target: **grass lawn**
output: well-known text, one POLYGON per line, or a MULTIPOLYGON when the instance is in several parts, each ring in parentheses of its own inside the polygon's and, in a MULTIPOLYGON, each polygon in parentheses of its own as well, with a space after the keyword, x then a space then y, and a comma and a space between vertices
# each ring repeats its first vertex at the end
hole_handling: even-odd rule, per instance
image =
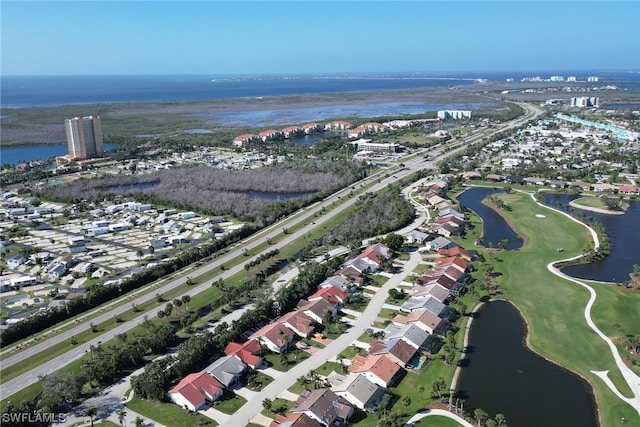
POLYGON ((245 398, 239 395, 234 392, 229 390, 225 390, 222 396, 217 400, 213 403, 213 407, 218 410, 224 413, 229 415, 233 414, 241 407, 247 402, 245 398))
POLYGON ((246 385, 247 388, 253 391, 259 391, 266 387, 272 382, 273 382, 273 378, 261 372, 256 372, 255 377, 251 383, 246 385))
MULTIPOLYGON (((618 399, 591 370, 609 370, 609 376, 623 394, 629 395, 630 390, 622 380, 607 346, 587 325, 584 318, 584 309, 589 297, 587 290, 575 284, 557 277, 547 270, 547 263, 558 259, 557 247, 564 247, 561 257, 566 258, 581 253, 584 246, 591 241, 585 228, 560 214, 535 204, 528 195, 516 193, 503 196, 512 210, 501 213, 515 226, 526 242, 522 250, 497 253, 494 267, 501 275, 496 279, 504 293, 504 297, 515 303, 524 316, 529 326, 529 345, 536 351, 578 373, 589 381, 593 387, 598 403, 600 420, 603 426, 614 426, 623 417, 632 425, 640 425, 640 416, 629 406, 618 399), (544 218, 536 217, 540 213, 544 218)), ((607 333, 614 335, 612 325, 618 324, 636 332, 640 321, 639 295, 613 287, 601 286, 596 288, 598 296, 592 315, 593 321, 607 333)))
POLYGON ((194 414, 172 403, 164 403, 145 401, 135 397, 125 406, 138 413, 145 418, 155 421, 166 426, 185 427, 191 427, 201 422, 204 425, 215 426, 218 424, 209 418, 196 413, 194 414))
POLYGON ((270 352, 262 356, 267 362, 269 366, 279 371, 284 372, 288 371, 291 367, 304 360, 310 357, 310 354, 306 352, 296 348, 295 348, 285 354, 281 354, 275 353, 270 352), (282 362, 286 359, 286 364, 282 362))
POLYGON ((277 414, 283 414, 287 412, 291 407, 293 407, 295 403, 281 398, 277 398, 272 400, 271 410, 267 410, 265 407, 261 412, 261 414, 267 417, 272 418, 277 414))
POLYGON ((462 425, 452 419, 442 416, 433 415, 431 416, 425 417, 413 424, 413 426, 418 426, 422 427, 426 426, 433 427, 459 427, 462 425))

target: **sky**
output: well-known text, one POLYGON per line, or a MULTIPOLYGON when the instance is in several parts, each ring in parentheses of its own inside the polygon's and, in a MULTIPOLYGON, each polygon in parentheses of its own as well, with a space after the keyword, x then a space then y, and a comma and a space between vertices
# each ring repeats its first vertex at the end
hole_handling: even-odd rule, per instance
POLYGON ((0 0, 0 75, 264 74, 307 73, 499 71, 557 70, 640 70, 640 1, 406 1, 171 1, 24 1, 0 0))

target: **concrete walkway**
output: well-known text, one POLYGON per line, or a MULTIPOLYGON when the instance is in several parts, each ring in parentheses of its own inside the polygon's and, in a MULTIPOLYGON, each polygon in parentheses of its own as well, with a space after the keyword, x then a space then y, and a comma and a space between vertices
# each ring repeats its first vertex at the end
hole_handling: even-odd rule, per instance
POLYGON ((252 419, 261 411, 262 401, 266 398, 272 399, 293 385, 298 377, 304 375, 312 369, 316 369, 330 359, 338 354, 364 333, 367 328, 373 323, 388 294, 389 290, 398 286, 407 275, 411 273, 421 260, 421 255, 414 251, 406 263, 402 272, 395 275, 384 284, 373 297, 364 311, 356 320, 355 325, 317 353, 289 370, 286 374, 274 379, 274 381, 250 399, 236 412, 243 417, 233 417, 225 422, 225 427, 245 427, 247 419, 252 419))
POLYGON ((457 422, 461 425, 467 427, 476 427, 470 423, 465 420, 459 416, 448 411, 439 409, 428 409, 418 413, 409 419, 409 421, 403 427, 414 427, 415 423, 425 417, 432 416, 441 416, 446 417, 452 419, 457 422))
MULTIPOLYGON (((547 267, 549 271, 557 276, 586 288, 590 292, 590 297, 584 311, 584 315, 587 325, 608 345, 614 360, 624 380, 632 391, 633 397, 630 398, 623 395, 608 377, 608 371, 590 371, 595 375, 602 379, 609 388, 618 398, 631 406, 640 414, 640 376, 636 375, 624 362, 612 340, 606 335, 596 326, 591 317, 591 309, 598 295, 593 288, 587 284, 577 279, 563 273, 554 265, 560 262, 572 261, 581 258, 582 255, 549 263, 547 267)), ((588 229, 594 241, 596 250, 600 246, 599 239, 595 230, 564 212, 547 206, 537 201, 532 193, 531 198, 539 205, 564 215, 573 221, 582 225, 588 229)))

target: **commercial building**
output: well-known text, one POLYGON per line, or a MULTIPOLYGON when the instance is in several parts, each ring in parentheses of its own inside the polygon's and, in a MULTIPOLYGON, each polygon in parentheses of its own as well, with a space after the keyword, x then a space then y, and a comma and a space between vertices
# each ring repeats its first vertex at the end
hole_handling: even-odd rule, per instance
POLYGON ((76 159, 80 160, 98 157, 102 157, 104 153, 103 146, 103 140, 100 117, 96 116, 89 116, 85 117, 77 117, 65 120, 65 128, 70 159, 76 159))
POLYGON ((598 97, 573 97, 575 98, 571 98, 571 107, 585 108, 590 107, 598 107, 599 101, 598 97))
POLYGON ((440 119, 471 119, 472 113, 470 110, 442 110, 437 112, 437 117, 440 119))

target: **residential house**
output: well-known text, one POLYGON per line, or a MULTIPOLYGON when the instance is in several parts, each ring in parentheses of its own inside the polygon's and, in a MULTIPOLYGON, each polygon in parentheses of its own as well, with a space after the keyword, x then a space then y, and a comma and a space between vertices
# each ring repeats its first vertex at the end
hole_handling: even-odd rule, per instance
POLYGON ((418 350, 400 338, 396 338, 391 340, 373 340, 370 345, 369 350, 369 354, 374 355, 385 355, 392 361, 402 367, 406 367, 417 352, 418 350))
POLYGON ((406 342, 417 350, 421 350, 429 338, 429 333, 414 324, 395 324, 391 323, 384 329, 385 339, 392 340, 398 338, 406 342))
POLYGON ((472 254, 464 248, 457 246, 449 248, 443 248, 438 250, 438 255, 445 257, 461 257, 470 263, 472 260, 472 254))
POLYGON ((258 134, 258 135, 263 142, 269 141, 272 140, 277 139, 283 136, 281 131, 277 131, 277 130, 272 129, 270 130, 263 131, 258 134))
POLYGON ((261 138, 257 135, 253 134, 243 134, 238 136, 233 139, 232 144, 235 146, 241 147, 255 140, 261 138))
POLYGON ((408 243, 413 243, 424 244, 428 239, 430 237, 429 234, 421 232, 417 230, 413 230, 407 235, 407 239, 408 243))
POLYGON ((282 130, 282 134, 283 134, 285 138, 290 138, 289 137, 298 135, 299 134, 304 134, 304 129, 299 126, 290 126, 283 129, 282 130))
POLYGON ((436 259, 436 267, 450 267, 455 268, 461 272, 466 273, 470 266, 469 262, 468 262, 461 257, 457 256, 453 257, 441 257, 436 259))
POLYGON ((207 401, 214 401, 222 395, 224 388, 222 384, 206 372, 200 372, 188 375, 168 391, 168 395, 171 401, 192 411, 197 411, 207 404, 207 401))
POLYGON ((349 402, 359 408, 366 411, 373 411, 381 404, 389 401, 390 395, 386 389, 374 383, 361 374, 353 374, 345 375, 339 374, 334 371, 326 378, 331 385, 330 389, 338 395, 344 398, 349 402))
POLYGON ((343 307, 348 298, 347 293, 333 286, 328 286, 320 289, 310 296, 308 298, 309 301, 314 301, 318 299, 324 299, 335 307, 343 307))
POLYGON ((410 313, 406 316, 402 315, 397 315, 392 320, 393 325, 414 325, 429 334, 433 334, 443 320, 431 311, 425 309, 421 310, 417 310, 410 313))
POLYGON ((351 268, 353 272, 359 276, 377 271, 378 268, 375 263, 371 262, 371 261, 359 258, 355 258, 348 260, 342 264, 341 269, 344 270, 351 268))
POLYGON ((305 134, 308 134, 321 131, 323 129, 323 125, 319 123, 311 122, 313 123, 308 123, 302 126, 302 128, 305 134))
POLYGON ((350 282, 360 286, 364 283, 364 278, 362 272, 350 265, 343 265, 340 270, 336 271, 335 275, 337 275, 349 281, 350 282))
POLYGON ((314 390, 306 390, 301 393, 295 405, 291 410, 292 413, 303 413, 320 423, 322 426, 331 427, 337 427, 346 426, 347 422, 354 413, 353 405, 348 402, 345 398, 339 396, 329 389, 316 389, 314 390))
POLYGON ((260 343, 254 340, 249 340, 242 344, 231 342, 227 345, 224 351, 225 355, 237 357, 242 363, 255 370, 262 364, 263 360, 260 355, 262 351, 260 343))
POLYGON ((344 292, 349 291, 353 285, 348 279, 340 275, 336 274, 327 278, 323 282, 318 285, 318 288, 334 287, 339 289, 344 292))
POLYGON ((454 243, 447 239, 443 237, 438 237, 430 241, 424 243, 427 250, 434 251, 445 248, 449 248, 455 246, 455 243, 454 243))
POLYGON ((21 254, 17 254, 8 258, 6 262, 7 263, 7 267, 11 269, 15 269, 17 268, 25 262, 24 256, 21 254))
POLYGON ((289 328, 276 321, 275 323, 271 323, 263 327, 251 335, 249 338, 258 341, 272 352, 281 353, 289 346, 295 333, 289 328))
POLYGON ((413 286, 411 292, 411 296, 416 297, 425 297, 432 296, 439 301, 444 303, 450 295, 450 290, 441 285, 437 283, 431 284, 426 286, 418 285, 413 286))
POLYGON ((354 126, 350 123, 345 121, 332 121, 332 122, 325 124, 325 130, 341 130, 339 131, 347 130, 353 127, 354 126))
POLYGON ((437 315, 439 315, 445 310, 446 306, 442 302, 438 300, 434 297, 430 295, 426 297, 410 297, 406 302, 401 305, 400 311, 409 313, 420 310, 428 310, 437 315))
POLYGON ((282 324, 293 331, 299 336, 303 338, 307 338, 311 336, 315 329, 313 325, 314 321, 311 317, 307 315, 303 312, 297 310, 288 313, 284 315, 276 321, 282 324))
POLYGON ((402 375, 403 371, 400 366, 384 355, 356 355, 352 360, 347 370, 352 373, 363 373, 368 379, 382 387, 388 387, 394 385, 402 375))
POLYGON ((313 301, 301 300, 299 301, 297 306, 298 310, 308 316, 317 323, 322 324, 324 323, 324 319, 328 311, 334 318, 337 314, 337 306, 325 300, 320 298, 313 301))
POLYGON ((317 421, 311 418, 304 413, 297 413, 293 414, 276 414, 273 421, 270 423, 269 427, 321 427, 321 424, 317 421))
POLYGON ((207 369, 211 376, 217 380, 227 388, 235 384, 246 369, 246 365, 238 358, 234 356, 222 356, 210 365, 207 369))

